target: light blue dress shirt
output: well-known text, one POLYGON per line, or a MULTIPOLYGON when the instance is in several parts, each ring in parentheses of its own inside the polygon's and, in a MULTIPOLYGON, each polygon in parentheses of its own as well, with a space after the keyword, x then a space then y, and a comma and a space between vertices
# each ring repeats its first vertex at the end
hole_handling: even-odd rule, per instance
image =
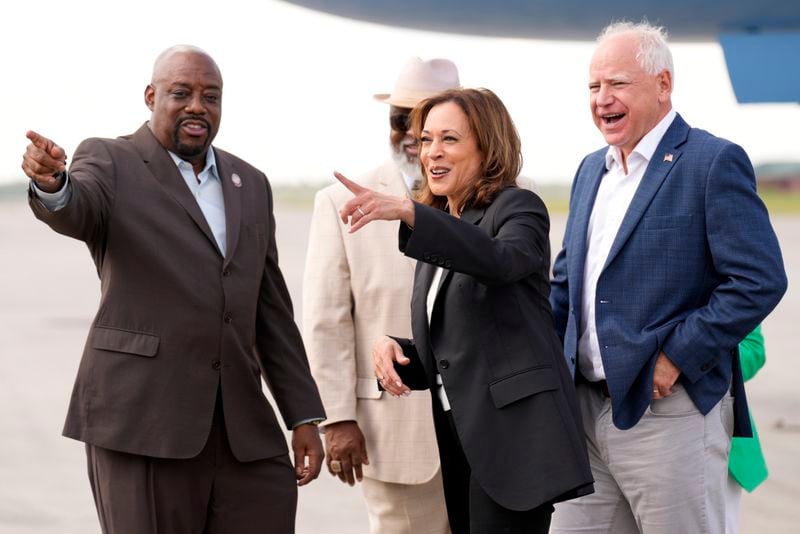
POLYGON ((223 192, 213 150, 209 149, 207 153, 205 166, 199 174, 195 175, 192 164, 182 159, 174 153, 168 152, 179 170, 187 186, 192 193, 206 220, 209 225, 223 258, 226 252, 226 231, 225 210, 223 192))
MULTIPOLYGON (((199 175, 195 175, 192 164, 182 159, 172 152, 168 152, 176 165, 184 180, 199 206, 212 232, 221 255, 225 257, 226 247, 226 227, 224 198, 220 179, 213 150, 207 150, 205 166, 199 175)), ((48 193, 41 190, 31 180, 31 187, 35 194, 46 208, 52 212, 62 209, 69 201, 71 197, 71 187, 68 172, 64 184, 60 190, 54 193, 48 193)))

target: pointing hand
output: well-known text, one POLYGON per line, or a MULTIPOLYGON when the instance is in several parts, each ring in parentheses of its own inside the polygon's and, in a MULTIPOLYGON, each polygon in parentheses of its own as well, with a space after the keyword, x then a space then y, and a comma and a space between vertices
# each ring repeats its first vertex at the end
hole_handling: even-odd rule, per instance
POLYGON ((28 131, 26 136, 31 142, 27 147, 23 157, 22 169, 27 176, 36 183, 39 188, 46 192, 56 192, 63 186, 59 176, 66 170, 66 156, 65 151, 51 140, 33 131, 28 131))

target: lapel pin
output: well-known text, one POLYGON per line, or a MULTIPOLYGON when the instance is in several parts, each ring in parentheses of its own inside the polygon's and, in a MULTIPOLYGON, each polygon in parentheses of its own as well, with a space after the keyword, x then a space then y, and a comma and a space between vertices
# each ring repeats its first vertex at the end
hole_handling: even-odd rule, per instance
POLYGON ((238 188, 242 188, 242 181, 238 174, 234 173, 231 176, 231 180, 234 186, 238 188))
POLYGON ((665 153, 663 161, 666 162, 672 162, 673 160, 673 154, 669 153, 665 153))

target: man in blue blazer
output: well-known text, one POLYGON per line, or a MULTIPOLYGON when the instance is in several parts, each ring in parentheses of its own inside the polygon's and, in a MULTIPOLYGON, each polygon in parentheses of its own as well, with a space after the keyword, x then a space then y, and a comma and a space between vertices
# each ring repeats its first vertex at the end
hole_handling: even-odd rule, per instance
POLYGON ((787 284, 779 246, 764 206, 757 195, 752 165, 742 148, 690 126, 671 108, 672 60, 663 28, 625 22, 609 25, 601 35, 590 65, 590 106, 594 121, 609 146, 585 157, 575 176, 563 247, 554 264, 551 298, 556 327, 564 343, 565 356, 575 375, 597 493, 557 506, 550 532, 647 533, 724 533, 725 527, 724 488, 731 435, 749 435, 750 427, 736 345, 779 303, 787 284))

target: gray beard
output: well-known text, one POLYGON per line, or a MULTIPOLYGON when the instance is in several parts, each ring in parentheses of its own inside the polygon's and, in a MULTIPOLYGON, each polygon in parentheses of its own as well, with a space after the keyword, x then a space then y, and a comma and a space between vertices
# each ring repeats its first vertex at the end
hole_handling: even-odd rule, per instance
POLYGON ((392 159, 402 173, 412 178, 413 180, 422 182, 423 178, 419 162, 415 157, 414 162, 409 161, 405 153, 402 149, 396 150, 394 146, 390 145, 390 151, 392 159))

